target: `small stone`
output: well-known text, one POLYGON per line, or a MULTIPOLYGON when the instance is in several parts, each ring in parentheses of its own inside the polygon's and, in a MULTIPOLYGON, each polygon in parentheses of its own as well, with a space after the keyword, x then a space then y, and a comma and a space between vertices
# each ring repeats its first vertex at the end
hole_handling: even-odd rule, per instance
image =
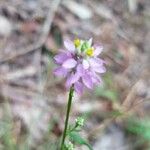
POLYGON ((12 25, 8 19, 2 16, 0 16, 0 36, 8 37, 11 33, 12 31, 12 25))
POLYGON ((66 8, 68 9, 75 15, 81 19, 90 19, 92 16, 93 15, 91 10, 86 6, 78 3, 74 1, 64 1, 63 3, 66 8))

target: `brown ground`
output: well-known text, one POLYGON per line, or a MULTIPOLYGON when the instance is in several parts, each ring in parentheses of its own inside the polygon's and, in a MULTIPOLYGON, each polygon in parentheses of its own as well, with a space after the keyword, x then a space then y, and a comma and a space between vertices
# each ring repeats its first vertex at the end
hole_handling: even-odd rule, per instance
MULTIPOLYGON (((123 145, 118 148, 106 148, 109 150, 132 150, 136 149, 145 150, 149 150, 148 140, 138 145, 132 146, 131 142, 140 141, 139 137, 131 133, 127 133, 126 129, 128 125, 128 120, 131 116, 143 119, 148 118, 150 114, 150 64, 150 44, 149 40, 150 34, 150 2, 145 0, 74 0, 70 1, 50 0, 1 0, 0 3, 0 103, 0 122, 11 126, 10 131, 10 138, 12 143, 20 146, 19 150, 26 139, 30 148, 33 147, 40 150, 45 149, 55 150, 56 148, 52 148, 52 142, 55 146, 61 134, 64 124, 64 118, 67 95, 63 80, 55 78, 52 73, 54 67, 53 60, 53 56, 57 53, 59 48, 63 46, 63 39, 68 38, 72 39, 76 37, 87 39, 93 36, 94 42, 101 42, 104 46, 104 50, 102 57, 107 61, 107 72, 104 76, 104 83, 103 87, 99 87, 92 91, 86 91, 82 97, 75 95, 73 106, 71 120, 73 122, 76 117, 81 114, 87 115, 87 121, 82 133, 85 137, 89 139, 95 150, 104 149, 97 146, 105 136, 101 132, 108 130, 110 132, 109 128, 115 127, 115 131, 124 135, 121 143, 128 145, 123 149, 123 145), (115 112, 122 115, 117 115, 111 116, 115 112), (11 124, 9 119, 5 118, 11 118, 11 124), (28 135, 27 139, 25 135, 28 135)), ((0 130, 0 149, 9 149, 9 145, 3 138, 0 130)), ((119 143, 118 139, 114 140, 119 143)), ((87 148, 82 147, 83 150, 87 148)), ((0 128, 5 131, 1 126, 0 128)))

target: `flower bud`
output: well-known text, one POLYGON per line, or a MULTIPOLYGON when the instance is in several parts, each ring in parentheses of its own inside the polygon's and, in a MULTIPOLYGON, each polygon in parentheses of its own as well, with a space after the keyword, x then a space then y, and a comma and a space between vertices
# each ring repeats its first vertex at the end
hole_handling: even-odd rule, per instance
POLYGON ((82 117, 79 117, 75 120, 76 124, 77 127, 82 127, 84 124, 84 119, 82 117))
POLYGON ((69 142, 65 144, 65 150, 74 150, 74 146, 69 140, 69 142))

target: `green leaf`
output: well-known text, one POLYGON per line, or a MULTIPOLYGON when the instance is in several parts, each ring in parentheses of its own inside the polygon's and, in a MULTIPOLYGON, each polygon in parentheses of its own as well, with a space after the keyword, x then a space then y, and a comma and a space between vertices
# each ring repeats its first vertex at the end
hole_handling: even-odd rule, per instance
POLYGON ((150 120, 148 119, 144 119, 140 120, 136 118, 133 119, 132 117, 131 119, 129 119, 128 123, 127 130, 132 133, 140 136, 144 139, 150 141, 150 120))
POLYGON ((113 117, 117 117, 122 116, 125 114, 119 110, 115 110, 111 112, 111 116, 113 117))
POLYGON ((88 150, 93 150, 93 149, 89 143, 84 139, 80 136, 81 135, 76 132, 72 132, 68 134, 70 135, 69 136, 71 140, 77 144, 82 145, 84 145, 88 147, 90 149, 88 150))

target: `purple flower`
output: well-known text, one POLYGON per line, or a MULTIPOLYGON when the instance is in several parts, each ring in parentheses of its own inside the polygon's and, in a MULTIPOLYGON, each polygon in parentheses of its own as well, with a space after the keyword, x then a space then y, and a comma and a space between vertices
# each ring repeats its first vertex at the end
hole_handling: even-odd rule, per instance
POLYGON ((103 48, 101 45, 92 45, 92 39, 86 40, 75 39, 74 42, 67 40, 64 41, 64 45, 66 49, 67 50, 60 50, 60 53, 54 57, 55 63, 59 65, 54 71, 54 74, 57 76, 61 76, 66 78, 66 87, 69 88, 73 85, 74 85, 74 88, 77 93, 82 94, 84 88, 86 87, 89 89, 91 89, 95 86, 93 85, 97 85, 101 83, 101 79, 100 74, 101 74, 107 71, 106 70, 104 66, 104 60, 98 58, 99 54, 102 52, 103 48))

